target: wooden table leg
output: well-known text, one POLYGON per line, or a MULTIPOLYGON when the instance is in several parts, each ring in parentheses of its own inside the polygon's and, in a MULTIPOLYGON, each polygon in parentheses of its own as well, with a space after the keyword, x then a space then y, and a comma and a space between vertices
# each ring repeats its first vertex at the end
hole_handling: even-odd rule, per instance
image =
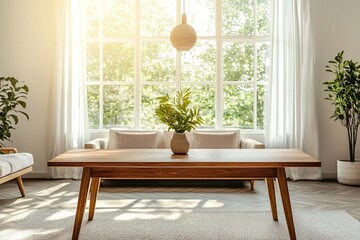
POLYGON ((275 192, 274 183, 274 179, 272 178, 266 178, 265 180, 267 185, 269 197, 272 214, 272 216, 274 221, 278 221, 277 209, 276 202, 275 192))
POLYGON ((93 220, 96 204, 96 202, 99 190, 100 184, 100 178, 92 178, 91 184, 90 195, 90 202, 89 215, 88 219, 89 221, 93 220))
POLYGON ((250 187, 253 192, 254 189, 254 182, 255 184, 254 179, 251 179, 250 182, 250 187))
POLYGON ((280 192, 284 210, 286 220, 290 237, 291 240, 295 240, 296 239, 296 235, 295 230, 293 219, 291 206, 289 193, 286 176, 284 168, 278 168, 277 171, 277 180, 280 192))
POLYGON ((78 202, 76 212, 72 238, 73 240, 77 240, 79 236, 80 231, 83 217, 86 205, 87 197, 89 189, 90 181, 90 177, 91 169, 87 167, 84 167, 83 170, 80 188, 79 193, 78 202))
POLYGON ((21 177, 22 176, 20 176, 16 178, 17 184, 19 189, 22 196, 23 197, 25 197, 25 192, 23 184, 21 177))

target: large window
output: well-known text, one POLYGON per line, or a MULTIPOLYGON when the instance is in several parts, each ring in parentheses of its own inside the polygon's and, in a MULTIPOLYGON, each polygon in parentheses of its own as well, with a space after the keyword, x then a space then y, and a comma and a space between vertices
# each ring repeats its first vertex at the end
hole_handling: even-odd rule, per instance
POLYGON ((170 32, 181 20, 181 0, 87 0, 87 82, 89 125, 93 130, 114 127, 137 128, 163 128, 155 117, 154 110, 158 105, 157 97, 167 93, 171 93, 180 88, 191 88, 193 104, 199 107, 201 115, 205 120, 205 127, 219 128, 226 127, 239 127, 243 129, 262 130, 264 126, 264 102, 270 62, 270 40, 271 0, 186 0, 186 12, 189 24, 195 28, 199 39, 196 44, 189 52, 176 52, 169 40, 170 32))

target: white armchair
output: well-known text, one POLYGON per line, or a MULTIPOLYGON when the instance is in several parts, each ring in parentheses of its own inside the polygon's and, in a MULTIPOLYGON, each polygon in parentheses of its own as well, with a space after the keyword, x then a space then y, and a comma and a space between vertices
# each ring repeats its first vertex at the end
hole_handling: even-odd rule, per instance
POLYGON ((0 156, 0 184, 1 184, 13 179, 15 178, 22 197, 25 197, 25 192, 21 176, 32 171, 32 166, 34 163, 32 154, 28 153, 17 153, 16 148, 0 148, 1 155, 0 156))

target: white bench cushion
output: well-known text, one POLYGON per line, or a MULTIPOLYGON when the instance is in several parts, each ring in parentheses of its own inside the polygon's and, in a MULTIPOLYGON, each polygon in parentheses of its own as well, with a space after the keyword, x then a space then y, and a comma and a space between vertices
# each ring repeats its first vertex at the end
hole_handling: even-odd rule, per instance
POLYGON ((158 143, 157 138, 158 133, 156 132, 146 132, 138 133, 120 132, 116 132, 116 139, 115 148, 118 149, 153 149, 157 148, 158 143))
POLYGON ((34 163, 32 154, 28 153, 16 153, 12 154, 8 154, 0 155, 0 177, 2 177, 12 173, 16 172, 25 168, 33 165, 34 163))
POLYGON ((193 135, 193 142, 194 140, 193 146, 194 148, 203 149, 221 149, 221 148, 225 149, 229 149, 238 148, 237 143, 237 137, 235 132, 212 133, 209 132, 194 132, 193 135))
MULTIPOLYGON (((137 139, 141 141, 145 140, 147 139, 141 139, 141 134, 146 134, 144 135, 150 138, 155 138, 156 136, 156 147, 154 148, 163 148, 163 142, 162 131, 150 130, 145 130, 127 129, 115 128, 111 128, 109 132, 109 134, 108 149, 129 148, 131 148, 130 147, 130 143, 122 146, 125 146, 123 147, 119 145, 118 141, 122 139, 121 138, 126 136, 123 134, 134 134, 130 136, 127 137, 132 138, 131 140, 129 138, 129 141, 133 140, 137 139), (121 136, 122 135, 119 140, 119 132, 121 136), (146 135, 147 134, 149 134, 153 136, 146 135)), ((142 147, 131 147, 132 148, 144 148, 142 147)))

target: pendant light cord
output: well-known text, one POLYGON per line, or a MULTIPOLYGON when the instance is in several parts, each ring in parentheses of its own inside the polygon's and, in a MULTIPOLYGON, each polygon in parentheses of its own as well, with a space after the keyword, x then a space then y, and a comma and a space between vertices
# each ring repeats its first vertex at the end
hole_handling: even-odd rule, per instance
POLYGON ((183 9, 182 20, 182 24, 186 24, 187 22, 185 11, 185 0, 183 0, 183 9))

